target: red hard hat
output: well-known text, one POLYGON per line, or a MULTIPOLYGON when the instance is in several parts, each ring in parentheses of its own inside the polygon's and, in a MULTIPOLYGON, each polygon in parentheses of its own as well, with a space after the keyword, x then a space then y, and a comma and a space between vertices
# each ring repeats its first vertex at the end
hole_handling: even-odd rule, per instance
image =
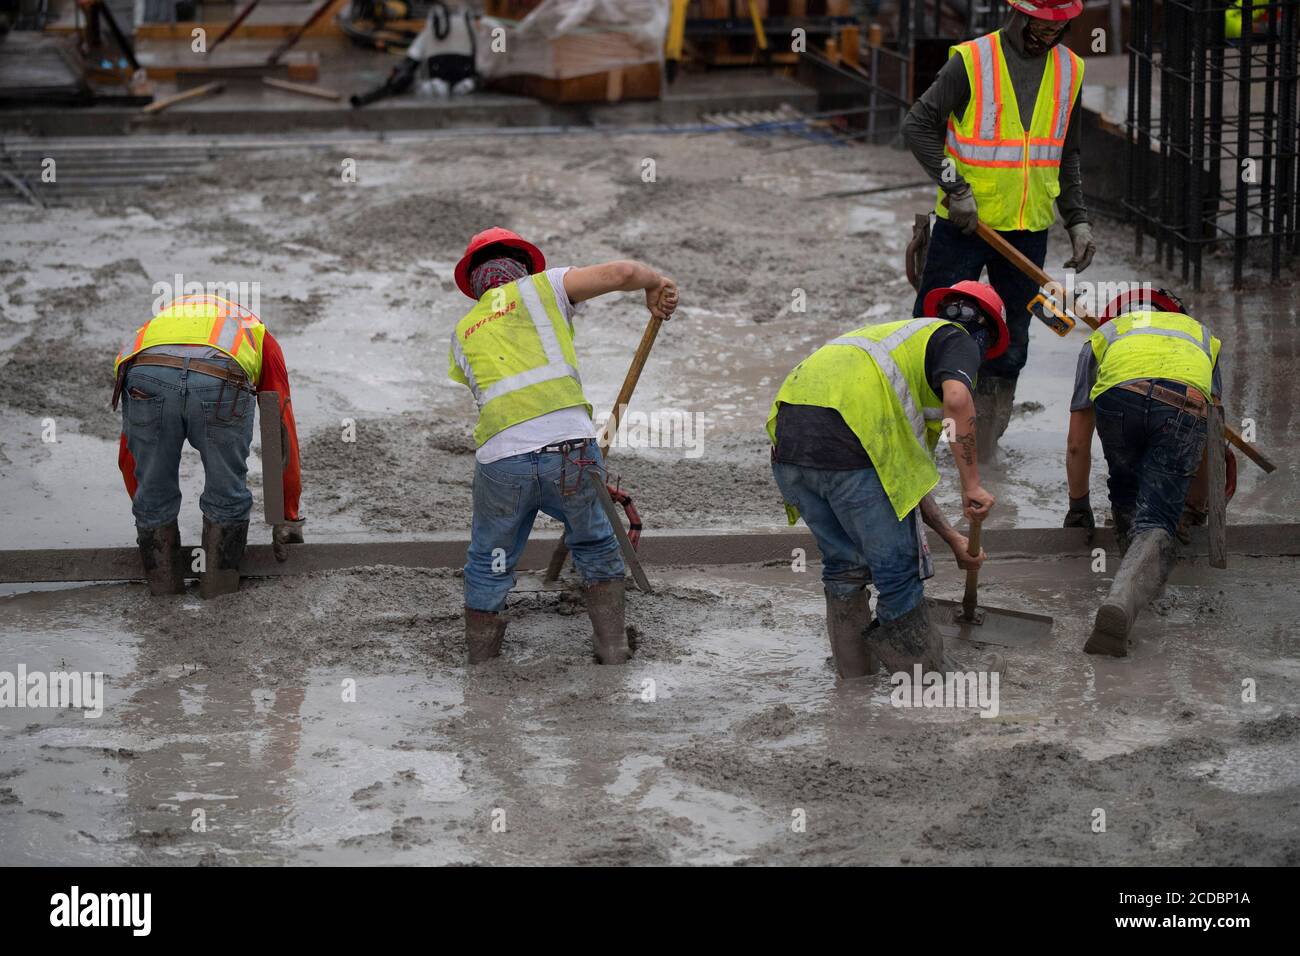
POLYGON ((935 316, 941 301, 950 294, 964 295, 975 300, 987 317, 993 321, 996 331, 995 341, 985 353, 983 357, 985 361, 997 358, 1007 351, 1010 341, 1009 330, 1006 323, 1005 306, 997 292, 989 284, 971 280, 963 280, 950 287, 938 288, 931 291, 926 295, 923 305, 923 310, 927 316, 935 316))
POLYGON ((1164 289, 1153 290, 1146 286, 1120 292, 1107 305, 1098 318, 1100 325, 1129 311, 1146 310, 1185 314, 1184 304, 1175 294, 1164 289))
POLYGON ((1028 16, 1038 19, 1057 21, 1069 20, 1078 16, 1083 10, 1083 0, 1008 0, 1009 4, 1018 11, 1028 16))
POLYGON ((530 271, 533 275, 545 270, 545 257, 539 249, 512 231, 501 227, 492 227, 477 234, 470 240, 462 257, 455 268, 455 280, 458 287, 465 295, 477 301, 469 281, 470 263, 476 253, 489 246, 502 245, 521 250, 527 254, 531 262, 530 271))

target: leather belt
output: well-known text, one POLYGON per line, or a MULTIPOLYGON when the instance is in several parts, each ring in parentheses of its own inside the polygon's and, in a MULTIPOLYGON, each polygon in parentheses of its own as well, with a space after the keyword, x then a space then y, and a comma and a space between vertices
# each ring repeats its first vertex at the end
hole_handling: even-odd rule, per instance
POLYGON ((538 449, 538 453, 566 453, 571 450, 584 447, 588 442, 594 440, 587 438, 568 439, 567 440, 538 449))
POLYGON ((1198 389, 1188 386, 1186 394, 1148 380, 1124 383, 1118 387, 1150 398, 1198 417, 1205 418, 1208 412, 1208 403, 1198 389))
POLYGON ((121 366, 115 384, 112 397, 112 407, 115 411, 118 406, 127 371, 130 367, 151 365, 184 369, 188 365, 189 370, 216 378, 237 388, 256 393, 243 368, 237 365, 232 367, 198 359, 188 359, 176 356, 155 353, 153 354, 139 354, 121 366))

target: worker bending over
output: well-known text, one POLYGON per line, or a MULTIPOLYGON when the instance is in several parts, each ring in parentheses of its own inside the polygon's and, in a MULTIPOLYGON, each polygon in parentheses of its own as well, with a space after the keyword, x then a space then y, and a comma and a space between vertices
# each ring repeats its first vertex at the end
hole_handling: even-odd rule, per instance
POLYGON ((1009 337, 1001 300, 988 285, 966 280, 949 289, 931 290, 924 307, 930 317, 866 326, 830 341, 794 368, 777 393, 767 422, 775 479, 785 499, 790 524, 802 515, 816 539, 821 556, 832 657, 842 679, 874 673, 876 657, 893 673, 920 663, 928 670, 945 670, 942 637, 931 625, 922 582, 933 574, 922 519, 947 542, 962 569, 978 569, 985 556, 967 557, 967 539, 949 525, 930 494, 940 478, 932 456, 944 427, 949 427, 966 516, 984 519, 995 500, 980 484, 977 460, 976 412, 972 394, 981 362, 1006 351, 1009 337), (873 623, 866 588, 872 582, 879 593, 873 623))
POLYGON ((1123 558, 1084 649, 1088 653, 1127 656, 1128 637, 1138 611, 1162 590, 1173 558, 1173 544, 1193 477, 1201 465, 1207 437, 1207 402, 1217 402, 1222 389, 1218 361, 1220 341, 1186 313, 1177 297, 1163 290, 1123 293, 1109 304, 1079 355, 1068 433, 1067 469, 1070 503, 1064 526, 1095 528, 1089 493, 1092 436, 1096 428, 1109 469, 1108 481, 1113 521, 1123 558))
POLYGON ((208 598, 238 590, 240 561, 246 545, 252 497, 245 480, 254 424, 255 393, 260 390, 277 391, 281 398, 281 431, 285 462, 283 485, 285 521, 272 529, 275 554, 280 561, 287 559, 287 544, 303 542, 299 502, 301 486, 299 452, 287 370, 281 348, 256 315, 241 306, 215 295, 194 295, 176 299, 136 331, 115 359, 114 409, 121 399, 123 425, 118 461, 132 505, 146 580, 152 594, 183 593, 185 568, 174 560, 180 544, 178 520, 182 499, 179 481, 180 455, 186 441, 201 454, 205 480, 200 502, 203 519, 201 597, 208 598))
POLYGON ((1006 305, 1011 346, 982 367, 976 397, 980 424, 979 449, 988 461, 1012 414, 1016 383, 1027 360, 1030 316, 1027 307, 1039 288, 975 234, 981 220, 1039 267, 1045 262, 1049 227, 1059 210, 1073 246, 1065 267, 1081 272, 1091 263, 1095 249, 1082 190, 1078 123, 1074 114, 1084 72, 1083 61, 1060 43, 1070 20, 1082 11, 1082 0, 1009 0, 1012 8, 1002 29, 952 47, 945 67, 912 107, 903 125, 903 137, 925 171, 940 186, 927 258, 913 312, 923 316, 926 298, 934 288, 949 287, 961 280, 978 280, 987 266, 989 280, 1006 305))
POLYGON ((577 366, 572 321, 578 303, 610 292, 644 290, 650 315, 669 320, 678 302, 675 282, 639 262, 615 261, 585 268, 547 268, 541 250, 507 229, 491 228, 473 237, 454 272, 458 288, 477 303, 456 325, 451 337, 449 377, 471 389, 478 409, 471 537, 464 573, 465 631, 469 664, 483 662, 500 654, 506 623, 502 610, 515 579, 514 571, 539 510, 564 523, 566 543, 583 578, 587 608, 593 626, 596 656, 602 664, 623 664, 631 655, 624 624, 624 563, 610 523, 585 472, 593 468, 604 478, 604 465, 577 366))

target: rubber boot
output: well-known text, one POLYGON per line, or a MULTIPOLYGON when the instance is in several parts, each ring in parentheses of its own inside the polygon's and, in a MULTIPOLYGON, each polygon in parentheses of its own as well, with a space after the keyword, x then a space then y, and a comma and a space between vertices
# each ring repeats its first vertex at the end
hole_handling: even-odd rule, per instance
POLYGON ((507 622, 505 616, 498 612, 488 612, 465 608, 465 635, 468 664, 472 665, 482 663, 500 655, 507 622))
POLYGON ((178 524, 174 521, 160 527, 148 529, 137 528, 137 541, 141 556, 145 579, 152 596, 184 593, 185 583, 182 567, 174 560, 180 545, 178 524))
POLYGON ((587 585, 585 589, 586 606, 594 631, 594 644, 596 656, 601 664, 622 664, 628 661, 632 655, 627 636, 625 624, 625 586, 623 580, 610 580, 587 585))
POLYGON ((990 375, 980 375, 975 391, 977 457, 979 462, 986 463, 993 459, 998 442, 1007 429, 1013 411, 1016 380, 990 375))
POLYGON ((928 602, 922 599, 917 606, 900 617, 890 622, 879 622, 868 631, 868 644, 873 655, 891 674, 901 671, 910 672, 915 664, 921 664, 924 671, 942 671, 946 665, 942 636, 930 621, 928 602))
POLYGON ((827 624, 833 660, 839 677, 843 679, 859 678, 876 672, 876 665, 867 643, 866 633, 872 622, 872 616, 866 591, 861 589, 848 599, 837 598, 829 590, 825 591, 827 624))
POLYGON ((1172 562, 1173 540, 1165 531, 1157 529, 1142 532, 1135 536, 1117 572, 1107 596, 1097 612, 1093 630, 1084 648, 1087 653, 1124 657, 1128 652, 1128 638, 1138 612, 1163 589, 1172 562))
POLYGON ((1133 517, 1132 513, 1118 512, 1112 512, 1112 518, 1118 550, 1122 560, 1126 554, 1131 543, 1131 533, 1133 517))
POLYGON ((240 586, 239 565, 245 549, 249 525, 247 521, 216 525, 205 516, 203 523, 204 570, 200 576, 200 596, 205 599, 236 592, 240 586))

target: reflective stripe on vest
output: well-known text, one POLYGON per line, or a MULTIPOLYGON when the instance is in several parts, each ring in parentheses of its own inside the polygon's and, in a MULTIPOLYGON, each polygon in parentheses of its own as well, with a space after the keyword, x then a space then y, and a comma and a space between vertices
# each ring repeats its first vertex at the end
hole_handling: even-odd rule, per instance
POLYGON ((566 361, 550 317, 545 310, 531 277, 516 283, 524 310, 537 332, 547 363, 502 379, 485 389, 480 388, 463 348, 460 336, 453 334, 452 347, 457 365, 465 375, 470 389, 479 407, 502 396, 539 383, 569 376, 581 387, 581 380, 578 370, 566 361))
MULTIPOLYGON (((1030 137, 1027 144, 1024 136, 1003 136, 998 121, 1002 100, 1001 89, 1002 69, 1000 44, 992 33, 968 42, 972 52, 972 95, 974 103, 975 136, 964 136, 949 119, 947 144, 959 160, 975 166, 1019 165, 1026 159, 1025 148, 1028 144, 1028 161, 1035 164, 1059 166, 1073 97, 1075 63, 1067 49, 1059 45, 1052 49, 1050 62, 1054 80, 1052 85, 1053 99, 1050 117, 1050 137, 1030 137)), ((1019 117, 1015 115, 1015 124, 1019 127, 1019 117)))
POLYGON ((1202 338, 1200 339, 1180 330, 1146 327, 1131 328, 1122 332, 1111 321, 1101 326, 1098 330, 1109 345, 1113 345, 1119 338, 1128 336, 1145 334, 1166 336, 1186 340, 1198 346, 1208 359, 1213 360, 1211 344, 1211 337, 1208 329, 1202 326, 1202 338))
POLYGON ((175 300, 137 329, 115 358, 115 373, 122 363, 144 350, 161 345, 204 345, 217 349, 236 361, 254 386, 260 379, 262 357, 260 343, 266 329, 253 313, 238 304, 214 295, 191 295, 175 300))
POLYGON ((1221 345, 1208 328, 1183 313, 1137 311, 1125 314, 1100 326, 1090 337, 1090 344, 1097 367, 1096 377, 1089 395, 1094 400, 1103 393, 1126 382, 1160 378, 1180 382, 1209 396, 1214 387, 1214 370, 1221 345))
POLYGON ((944 324, 943 320, 935 318, 917 318, 880 341, 861 336, 842 336, 833 340, 829 344, 854 346, 867 352, 878 366, 897 396, 914 434, 921 445, 925 447, 925 421, 942 419, 942 409, 928 408, 918 410, 905 377, 890 353, 913 335, 932 324, 944 324))
MULTIPOLYGON (((1083 81, 1083 62, 1067 48, 1058 44, 1046 54, 1028 129, 1024 128, 1002 48, 1001 30, 952 47, 949 55, 963 57, 971 95, 963 113, 948 115, 945 137, 945 154, 972 189, 981 212, 981 219, 995 230, 1045 230, 1055 218, 1053 204, 1060 191, 1059 176, 1071 111, 1083 81)), ((940 218, 948 218, 942 188, 936 198, 936 212, 940 218)))

